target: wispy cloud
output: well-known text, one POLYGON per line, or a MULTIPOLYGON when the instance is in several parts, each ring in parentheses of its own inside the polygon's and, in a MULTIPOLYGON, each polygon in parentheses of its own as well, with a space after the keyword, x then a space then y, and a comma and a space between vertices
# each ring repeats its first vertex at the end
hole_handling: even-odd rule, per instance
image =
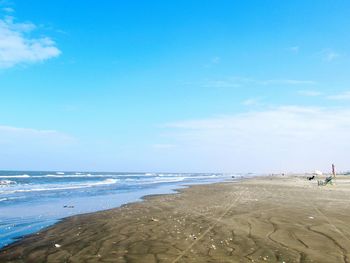
POLYGON ((293 47, 289 47, 287 50, 295 54, 299 53, 300 47, 298 46, 291 46, 293 47))
POLYGON ((325 61, 330 62, 335 60, 339 58, 340 56, 341 55, 337 52, 331 49, 324 49, 321 53, 322 56, 325 61))
POLYGON ((350 91, 346 91, 344 92, 332 95, 330 95, 326 98, 333 100, 350 100, 350 91))
POLYGON ((298 93, 299 94, 303 96, 314 97, 320 97, 323 99, 333 100, 340 101, 346 101, 350 100, 350 91, 345 91, 337 93, 329 94, 320 91, 314 90, 299 90, 298 93))
POLYGON ((216 56, 214 57, 213 57, 211 61, 213 64, 217 64, 220 63, 221 59, 220 57, 216 56))
POLYGON ((203 85, 203 87, 221 88, 234 88, 241 87, 242 85, 239 81, 229 80, 208 80, 210 81, 206 81, 203 85))
POLYGON ((300 170, 326 169, 331 162, 336 162, 340 167, 348 168, 347 153, 350 149, 350 109, 338 109, 286 106, 266 110, 240 113, 229 116, 220 116, 207 119, 180 121, 165 125, 172 131, 170 135, 183 150, 181 158, 189 158, 193 156, 205 164, 208 170, 218 166, 227 171, 240 170, 266 171, 279 170, 300 170))
POLYGON ((30 22, 20 23, 16 22, 14 17, 10 16, 6 16, 2 19, 0 19, 0 68, 9 68, 19 64, 23 64, 39 62, 59 56, 61 52, 56 46, 55 42, 51 38, 47 37, 35 38, 31 36, 31 33, 37 29, 36 25, 30 22))
POLYGON ((0 125, 0 166, 4 169, 48 169, 63 169, 59 167, 66 167, 71 165, 71 169, 75 167, 73 159, 74 157, 76 162, 79 162, 80 155, 75 156, 71 153, 73 152, 77 153, 76 147, 79 145, 79 141, 72 136, 59 131, 51 130, 46 130, 26 128, 0 125))
POLYGON ((280 79, 264 79, 266 80, 250 78, 242 77, 232 77, 230 78, 218 80, 210 80, 206 81, 203 85, 205 87, 224 88, 237 87, 241 87, 249 85, 262 86, 269 86, 278 85, 282 86, 297 85, 312 85, 316 84, 316 82, 312 80, 287 79, 282 78, 280 79))
POLYGON ((252 106, 259 105, 261 101, 261 98, 251 98, 244 100, 242 103, 243 105, 248 106, 252 106))
POLYGON ((22 128, 10 126, 6 126, 0 125, 0 144, 3 149, 6 145, 11 147, 16 145, 19 147, 24 147, 28 145, 38 146, 40 145, 44 146, 45 145, 50 146, 70 143, 74 141, 73 137, 57 131, 53 130, 42 130, 27 128, 22 128))
MULTIPOLYGON (((311 80, 306 80, 288 79, 272 79, 268 80, 264 80, 260 81, 261 84, 266 85, 274 85, 272 84, 279 85, 312 85, 316 84, 316 82, 311 80)), ((259 81, 258 82, 259 84, 259 81)))
POLYGON ((219 56, 215 56, 211 58, 209 62, 204 65, 205 68, 210 68, 220 63, 221 62, 221 58, 219 56))
POLYGON ((315 90, 299 90, 298 93, 299 94, 303 96, 314 97, 315 97, 323 95, 323 93, 319 91, 315 90))
POLYGON ((176 145, 172 144, 154 144, 151 146, 155 149, 161 150, 166 149, 171 149, 176 147, 176 145))
POLYGON ((14 9, 10 7, 6 7, 2 8, 3 11, 9 13, 13 13, 14 11, 14 9))

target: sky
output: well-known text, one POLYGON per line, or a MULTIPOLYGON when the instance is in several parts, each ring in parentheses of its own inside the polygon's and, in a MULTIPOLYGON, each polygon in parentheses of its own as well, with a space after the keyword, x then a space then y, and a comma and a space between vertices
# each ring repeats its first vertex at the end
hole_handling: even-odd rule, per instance
POLYGON ((298 172, 318 170, 329 171, 333 162, 340 171, 350 170, 348 159, 350 148, 350 2, 345 0, 291 1, 270 0, 212 1, 207 0, 139 1, 0 0, 0 170, 63 170, 139 172, 298 172))

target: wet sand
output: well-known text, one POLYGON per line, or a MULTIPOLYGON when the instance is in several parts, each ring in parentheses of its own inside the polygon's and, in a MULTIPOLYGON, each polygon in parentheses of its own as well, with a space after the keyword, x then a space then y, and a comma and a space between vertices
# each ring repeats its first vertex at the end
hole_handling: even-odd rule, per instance
POLYGON ((36 234, 27 237, 7 247, 0 252, 0 262, 140 262, 144 263, 153 262, 334 262, 350 262, 350 177, 339 177, 334 186, 317 187, 317 181, 307 181, 304 176, 267 176, 238 182, 196 186, 182 190, 177 194, 146 197, 145 201, 131 204, 120 208, 89 214, 70 217, 55 225, 36 234))

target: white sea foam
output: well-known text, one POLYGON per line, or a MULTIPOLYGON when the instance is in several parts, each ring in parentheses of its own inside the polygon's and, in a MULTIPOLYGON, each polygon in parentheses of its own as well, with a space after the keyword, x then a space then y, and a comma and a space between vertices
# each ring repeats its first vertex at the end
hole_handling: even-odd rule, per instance
POLYGON ((127 178, 121 181, 131 184, 132 183, 139 185, 148 184, 166 183, 179 182, 186 180, 193 181, 207 180, 211 180, 217 178, 230 178, 227 176, 211 174, 204 175, 178 174, 161 174, 156 177, 143 177, 135 179, 133 178, 127 178))
POLYGON ((117 177, 129 176, 127 177, 139 176, 143 176, 140 174, 135 175, 133 174, 93 174, 87 173, 89 174, 77 173, 72 174, 58 173, 54 173, 56 174, 36 175, 31 176, 27 175, 23 175, 7 176, 0 176, 0 178, 47 178, 94 178, 99 178, 114 177, 119 176, 117 177))
POLYGON ((118 182, 119 181, 121 180, 117 179, 114 179, 111 178, 107 179, 101 182, 97 182, 92 184, 91 186, 98 185, 103 185, 114 184, 118 182))
POLYGON ((46 174, 48 175, 37 176, 33 176, 33 178, 83 178, 100 177, 108 177, 105 175, 101 175, 83 174, 46 174))
POLYGON ((2 186, 6 186, 16 184, 16 182, 15 181, 7 180, 0 180, 0 188, 2 186))
POLYGON ((0 178, 29 178, 32 177, 26 174, 22 175, 1 175, 0 178))
POLYGON ((170 183, 174 183, 183 181, 187 178, 186 177, 183 177, 179 178, 169 178, 162 180, 147 181, 143 181, 137 184, 142 185, 153 184, 170 183))
POLYGON ((36 192, 49 191, 68 190, 86 188, 104 185, 109 185, 117 183, 120 180, 116 179, 108 179, 98 182, 90 182, 83 184, 70 185, 53 187, 54 186, 48 187, 43 187, 26 189, 22 189, 8 190, 0 191, 0 194, 10 194, 17 193, 36 192))
POLYGON ((49 177, 54 178, 73 178, 88 177, 84 175, 70 175, 54 174, 46 174, 48 175, 40 176, 36 176, 36 178, 51 178, 49 177))
POLYGON ((0 202, 11 201, 20 199, 24 199, 26 198, 22 196, 18 196, 16 197, 6 197, 0 198, 0 202))
POLYGON ((149 178, 141 180, 139 179, 133 179, 129 178, 122 181, 133 183, 136 185, 145 185, 150 184, 167 183, 178 182, 182 181, 186 179, 186 177, 177 177, 169 178, 171 177, 162 178, 156 177, 158 178, 149 178))
POLYGON ((157 174, 158 177, 180 177, 184 176, 184 174, 157 174))

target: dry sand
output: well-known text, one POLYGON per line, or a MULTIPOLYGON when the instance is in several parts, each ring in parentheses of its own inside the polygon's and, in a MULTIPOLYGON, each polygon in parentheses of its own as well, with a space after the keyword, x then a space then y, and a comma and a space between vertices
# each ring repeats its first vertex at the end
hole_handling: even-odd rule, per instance
POLYGON ((178 194, 147 197, 145 201, 106 211, 71 217, 41 232, 24 239, 0 251, 0 262, 140 262, 144 263, 153 262, 333 262, 350 262, 350 177, 340 177, 334 186, 318 187, 316 181, 308 181, 302 176, 272 177, 266 177, 244 180, 237 183, 226 183, 196 186, 183 190, 178 194))

